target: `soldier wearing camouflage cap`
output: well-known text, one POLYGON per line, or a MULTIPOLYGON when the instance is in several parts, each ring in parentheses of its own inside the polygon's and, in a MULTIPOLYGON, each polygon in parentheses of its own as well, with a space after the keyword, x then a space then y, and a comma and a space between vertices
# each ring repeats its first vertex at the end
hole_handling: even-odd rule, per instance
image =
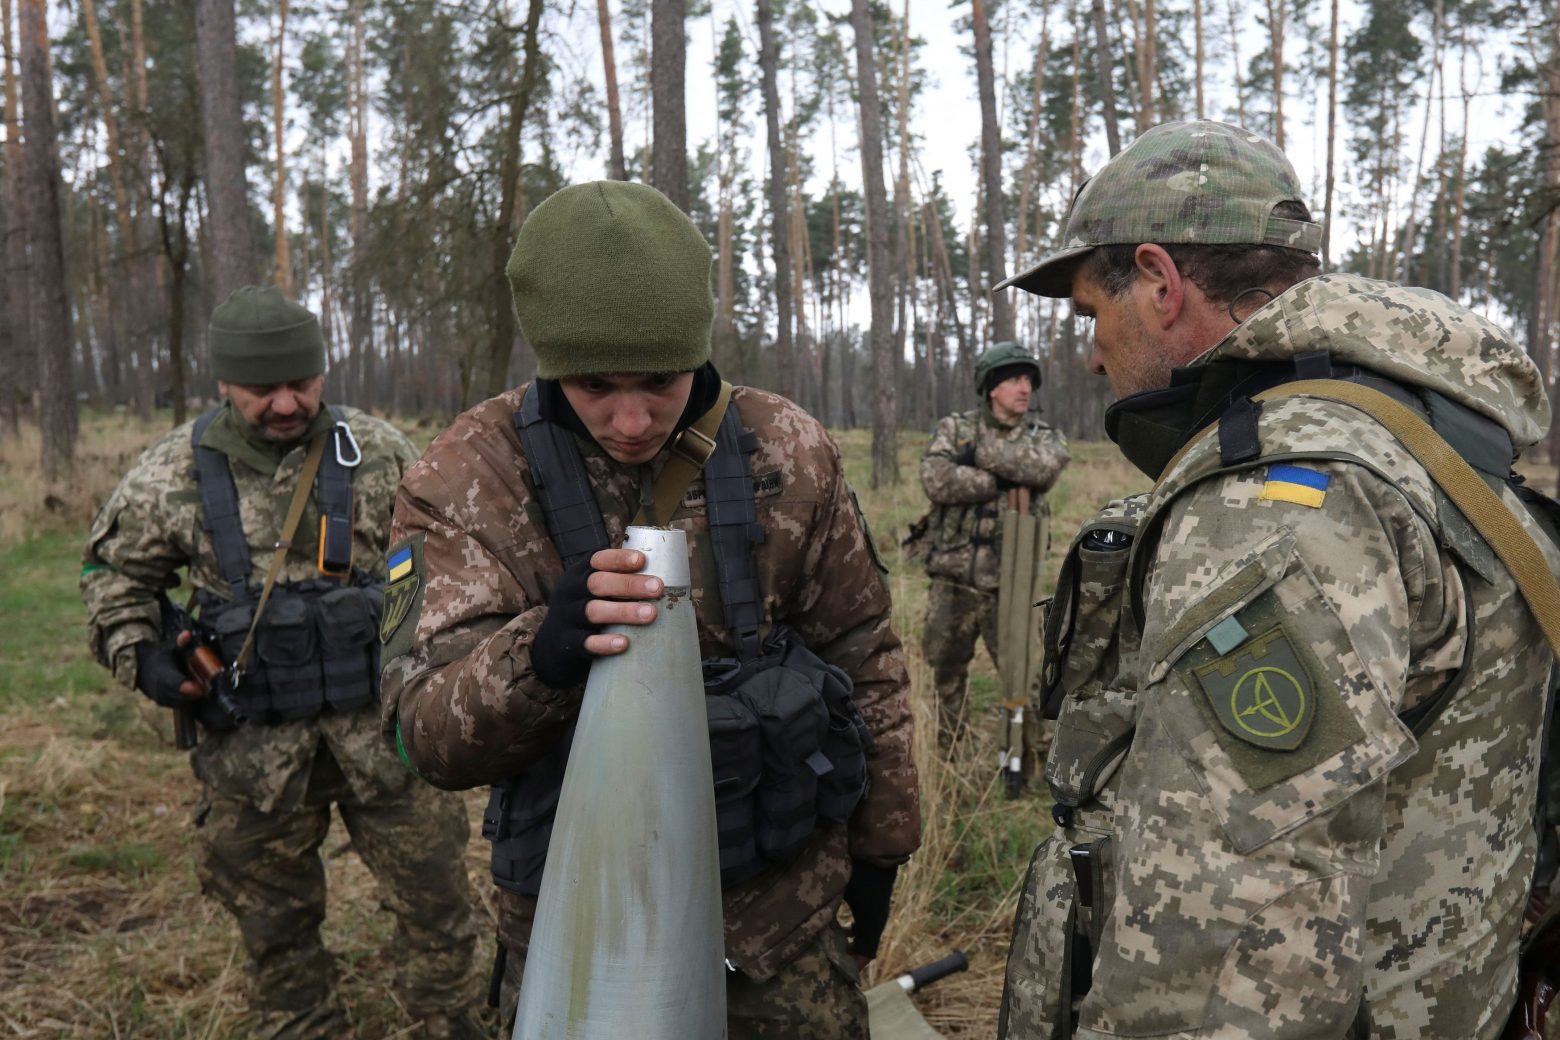
POLYGON ((1091 369, 1108 377, 1117 396, 1105 426, 1126 457, 1156 481, 1152 494, 1107 508, 1075 542, 1046 631, 1059 656, 1048 663, 1048 706, 1061 716, 1045 774, 1057 799, 1058 834, 1037 852, 1016 920, 1000 1029, 1003 1037, 1251 1037, 1496 1038, 1513 1006, 1523 910, 1536 859, 1535 802, 1550 652, 1508 571, 1399 434, 1384 426, 1382 400, 1410 415, 1493 487, 1553 571, 1560 558, 1506 480, 1515 454, 1543 437, 1551 416, 1540 375, 1507 332, 1432 291, 1318 271, 1319 227, 1304 209, 1295 172, 1270 141, 1223 123, 1198 122, 1156 126, 1115 156, 1076 196, 1061 248, 1010 282, 1035 293, 1067 297, 1095 325, 1091 369))
MULTIPOLYGON (((1040 363, 1016 342, 998 342, 976 360, 974 388, 981 401, 979 407, 940 419, 920 464, 920 478, 932 506, 923 531, 926 570, 931 579, 922 647, 933 673, 938 709, 938 731, 941 747, 949 750, 968 724, 966 675, 979 638, 995 662, 998 654, 997 605, 1001 548, 1001 510, 1010 489, 1029 488, 1029 512, 1043 520, 1050 515, 1046 494, 1071 458, 1063 435, 1030 412, 1031 402, 1041 387, 1040 363)), ((1038 749, 1038 732, 1031 712, 1028 747, 1038 749)))
POLYGON ((377 623, 386 575, 384 563, 394 489, 417 452, 395 427, 355 409, 322 403, 327 352, 317 318, 274 287, 239 288, 213 312, 209 328, 210 360, 224 403, 167 435, 142 454, 98 513, 87 541, 81 583, 93 652, 123 684, 199 722, 199 739, 190 760, 203 785, 195 817, 196 871, 203 889, 235 917, 247 956, 252 1036, 303 1040, 341 1037, 351 1030, 337 991, 335 959, 320 940, 327 895, 321 851, 334 805, 396 918, 396 992, 419 1036, 475 1039, 487 1031, 471 1014, 480 980, 472 973, 475 932, 462 856, 469 828, 461 799, 418 782, 379 739, 377 623), (186 567, 202 627, 213 636, 223 665, 242 663, 242 677, 229 692, 206 696, 186 675, 187 640, 164 595, 186 567), (302 508, 293 533, 284 533, 284 517, 294 501, 302 508), (266 578, 282 543, 288 544, 273 583, 266 578))
POLYGON ((604 180, 564 188, 533 209, 520 233, 507 269, 521 326, 538 359, 537 379, 466 411, 407 474, 396 500, 394 535, 414 562, 388 598, 399 605, 386 626, 385 722, 412 768, 442 788, 492 787, 488 818, 509 1014, 519 990, 561 781, 591 661, 624 650, 631 636, 602 632, 603 625, 649 623, 661 582, 639 574, 645 558, 620 546, 633 517, 689 531, 701 654, 716 664, 706 674, 777 676, 750 655, 760 644, 813 660, 818 687, 836 691, 824 709, 843 742, 821 744, 809 717, 819 693, 808 687, 804 711, 783 732, 749 712, 743 679, 707 697, 717 786, 730 1038, 866 1039, 866 1010, 855 974, 877 949, 898 867, 919 844, 919 817, 905 661, 892 622, 888 588, 833 443, 820 424, 787 400, 753 388, 726 386, 709 361, 713 313, 709 247, 688 217, 649 186, 604 180), (693 424, 718 423, 713 453, 679 485, 662 478, 699 450, 693 424), (754 789, 767 802, 821 770, 825 778, 773 819, 758 817, 754 789), (847 780, 845 800, 824 804, 824 787, 847 780), (835 918, 843 900, 854 912, 850 939, 835 918), (799 824, 779 847, 773 828, 799 824), (870 734, 870 747, 854 740, 858 720, 870 734))

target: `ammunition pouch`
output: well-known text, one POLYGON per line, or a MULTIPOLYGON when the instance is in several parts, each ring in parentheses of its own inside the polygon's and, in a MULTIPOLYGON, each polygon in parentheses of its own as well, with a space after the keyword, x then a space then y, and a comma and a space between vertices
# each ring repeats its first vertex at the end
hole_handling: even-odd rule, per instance
MULTIPOLYGON (((866 752, 872 747, 868 729, 852 701, 852 684, 846 673, 815 656, 790 629, 776 625, 753 659, 713 658, 704 662, 706 712, 710 738, 722 887, 731 887, 796 857, 821 822, 844 823, 867 792, 866 752)), ((493 788, 483 822, 483 836, 493 843, 491 863, 496 883, 511 891, 533 896, 538 894, 572 738, 572 730, 555 750, 519 777, 493 788)))
MULTIPOLYGON (((243 674, 232 696, 248 721, 264 725, 315 717, 327 710, 349 712, 377 702, 379 689, 379 621, 383 607, 383 588, 378 582, 361 575, 362 583, 345 586, 330 578, 275 585, 256 629, 255 648, 248 672, 243 674)), ((199 593, 200 620, 216 634, 223 661, 235 661, 250 627, 260 590, 251 586, 238 600, 222 600, 206 592, 199 593)))

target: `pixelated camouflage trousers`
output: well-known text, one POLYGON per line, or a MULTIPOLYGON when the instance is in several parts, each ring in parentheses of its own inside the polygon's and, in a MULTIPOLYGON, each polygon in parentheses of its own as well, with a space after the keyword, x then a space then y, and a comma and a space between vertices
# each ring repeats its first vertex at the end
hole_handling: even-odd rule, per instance
MULTIPOLYGON (((868 1040, 867 1003, 858 982, 858 971, 843 928, 834 922, 769 980, 760 983, 737 971, 726 972, 727 1040, 868 1040)), ((511 954, 506 957, 501 1003, 505 1016, 500 1038, 509 1038, 513 1027, 525 958, 511 954)))
MULTIPOLYGON (((922 644, 923 654, 932 671, 938 712, 938 741, 945 753, 976 724, 968 710, 968 671, 978 640, 983 641, 994 665, 998 658, 997 594, 935 577, 931 582, 922 644)), ((1039 776, 1048 750, 1052 727, 1042 724, 1037 705, 1033 703, 1033 691, 1029 691, 1023 725, 1024 753, 1022 761, 1023 774, 1030 779, 1039 776)), ((1000 734, 1002 720, 993 714, 991 724, 1000 734)))
POLYGON ((470 831, 462 799, 411 778, 401 791, 370 803, 358 800, 323 742, 316 754, 303 804, 295 811, 261 812, 247 802, 206 789, 197 818, 197 871, 203 890, 235 916, 247 956, 254 1035, 289 1040, 341 1036, 345 1025, 335 989, 336 967, 319 934, 326 908, 326 875, 321 853, 335 803, 351 837, 352 846, 376 878, 381 905, 395 914, 396 994, 414 1020, 459 1018, 476 1001, 472 962, 475 934, 464 854, 470 831))

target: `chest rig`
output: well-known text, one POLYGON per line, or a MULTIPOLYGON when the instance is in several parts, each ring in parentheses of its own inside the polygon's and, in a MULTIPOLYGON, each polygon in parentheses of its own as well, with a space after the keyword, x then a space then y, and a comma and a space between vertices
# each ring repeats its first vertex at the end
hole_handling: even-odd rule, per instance
MULTIPOLYGON (((354 711, 377 701, 379 688, 379 618, 382 610, 383 581, 351 565, 353 499, 352 470, 361 460, 341 409, 330 407, 337 426, 328 436, 338 439, 322 457, 313 489, 321 519, 317 579, 276 583, 254 630, 254 651, 234 690, 234 699, 248 722, 271 724, 314 717, 325 711, 354 711), (352 447, 354 457, 343 456, 342 444, 352 447)), ((203 414, 195 424, 192 439, 204 528, 211 541, 219 574, 229 586, 230 599, 202 589, 196 593, 201 622, 217 635, 224 663, 235 661, 252 626, 263 586, 251 580, 253 567, 248 540, 243 530, 238 493, 226 455, 201 445, 202 436, 221 408, 203 414)))
MULTIPOLYGON (((846 821, 867 790, 868 731, 852 700, 852 682, 842 670, 817 658, 791 629, 775 624, 763 635, 764 616, 753 548, 763 541, 750 458, 759 445, 756 435, 743 429, 735 404, 727 406, 715 436, 715 448, 703 466, 709 544, 715 564, 715 581, 705 578, 706 605, 718 590, 723 621, 736 645, 736 656, 703 661, 706 714, 711 745, 722 887, 737 884, 794 858, 821 822, 846 821)), ((535 386, 528 390, 514 421, 553 545, 566 568, 609 546, 607 531, 574 435, 542 417, 535 386)), ((497 885, 530 897, 538 893, 573 734, 571 727, 553 751, 521 775, 493 787, 483 822, 483 834, 492 844, 491 868, 497 885)))

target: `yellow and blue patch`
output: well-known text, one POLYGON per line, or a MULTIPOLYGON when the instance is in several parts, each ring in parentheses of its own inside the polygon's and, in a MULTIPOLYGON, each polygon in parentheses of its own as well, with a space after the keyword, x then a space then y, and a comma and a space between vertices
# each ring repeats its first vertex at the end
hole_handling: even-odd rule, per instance
POLYGON ((1327 474, 1309 468, 1290 465, 1274 464, 1269 466, 1266 480, 1258 500, 1285 502, 1318 508, 1323 505, 1330 478, 1327 474))
POLYGON ((390 581, 398 580, 411 572, 413 568, 413 553, 410 545, 404 545, 387 556, 388 577, 390 581))

